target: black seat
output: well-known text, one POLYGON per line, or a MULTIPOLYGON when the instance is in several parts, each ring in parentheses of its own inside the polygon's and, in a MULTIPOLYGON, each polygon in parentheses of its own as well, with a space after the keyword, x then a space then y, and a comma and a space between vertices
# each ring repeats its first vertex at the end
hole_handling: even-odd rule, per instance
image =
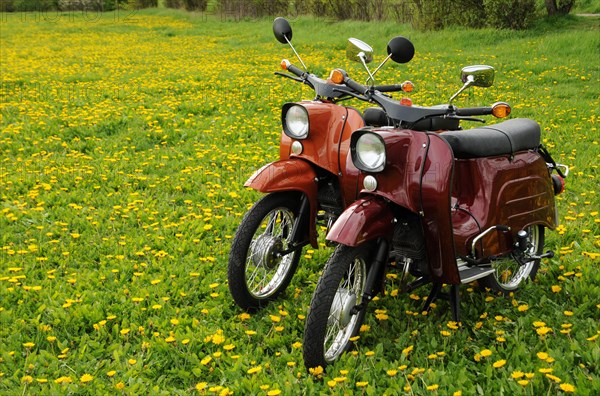
POLYGON ((537 149, 540 144, 540 137, 541 133, 539 124, 531 119, 523 119, 513 119, 494 125, 462 131, 452 131, 441 133, 440 136, 447 141, 452 148, 455 157, 462 159, 488 157, 506 155, 514 155, 515 152, 532 149, 537 149))

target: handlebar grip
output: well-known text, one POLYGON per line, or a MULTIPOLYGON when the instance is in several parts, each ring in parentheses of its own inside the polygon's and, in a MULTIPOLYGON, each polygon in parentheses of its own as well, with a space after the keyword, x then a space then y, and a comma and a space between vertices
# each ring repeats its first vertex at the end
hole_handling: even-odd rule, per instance
POLYGON ((353 90, 361 94, 363 94, 366 92, 367 88, 361 84, 355 81, 348 77, 347 76, 344 80, 345 85, 352 89, 353 90))
POLYGON ((303 75, 304 71, 301 69, 297 67, 292 64, 290 64, 287 66, 287 70, 299 77, 303 75))
POLYGON ((403 91, 402 85, 398 84, 395 84, 391 85, 384 85, 374 86, 373 88, 378 91, 383 92, 394 92, 403 91))
POLYGON ((491 115, 492 113, 492 107, 476 107, 474 108, 460 108, 456 109, 456 115, 461 116, 470 116, 491 115))

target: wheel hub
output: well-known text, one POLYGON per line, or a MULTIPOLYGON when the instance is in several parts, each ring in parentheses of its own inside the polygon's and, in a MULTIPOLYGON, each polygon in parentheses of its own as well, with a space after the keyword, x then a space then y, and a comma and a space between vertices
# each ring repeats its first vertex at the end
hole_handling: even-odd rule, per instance
POLYGON ((349 324, 352 317, 352 311, 356 304, 356 295, 352 292, 346 289, 338 289, 334 298, 331 311, 329 318, 330 325, 336 324, 330 322, 337 322, 340 328, 344 328, 349 324))
POLYGON ((282 259, 278 255, 279 252, 283 250, 283 244, 280 238, 269 235, 263 234, 256 241, 253 247, 252 254, 252 260, 256 266, 263 266, 269 269, 275 268, 282 259))

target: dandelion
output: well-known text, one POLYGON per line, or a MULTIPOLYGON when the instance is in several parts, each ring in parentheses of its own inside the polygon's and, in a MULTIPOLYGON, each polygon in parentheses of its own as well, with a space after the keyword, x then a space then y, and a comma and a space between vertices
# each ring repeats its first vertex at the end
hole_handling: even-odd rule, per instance
POLYGON ((366 387, 368 385, 368 381, 362 381, 360 382, 356 382, 356 386, 360 388, 366 387))
POLYGON ((268 396, 276 396, 281 394, 282 393, 281 390, 277 389, 272 389, 274 390, 269 390, 267 393, 268 396))
POLYGON ((388 376, 393 377, 397 375, 397 370, 391 369, 392 370, 387 370, 386 372, 388 376))
POLYGON ((254 374, 258 373, 262 371, 262 366, 258 365, 260 366, 256 366, 249 369, 247 371, 248 374, 254 374))
POLYGON ((529 384, 529 380, 525 379, 520 379, 522 380, 517 381, 518 384, 522 386, 527 386, 529 384))
POLYGON ((195 389, 200 392, 200 391, 204 390, 207 386, 208 385, 207 382, 200 382, 195 385, 195 389))
POLYGON ((85 383, 87 383, 93 380, 95 378, 91 375, 86 373, 87 374, 83 374, 80 378, 80 382, 85 383))
POLYGON ((563 383, 559 385, 559 386, 561 390, 568 393, 572 393, 575 392, 576 388, 572 385, 567 383, 563 383))
POLYGON ((511 373, 511 378, 515 379, 519 379, 523 377, 524 375, 524 373, 520 371, 513 371, 515 372, 511 373))
POLYGON ((480 354, 483 357, 488 357, 492 355, 492 351, 488 349, 485 349, 481 351, 480 354))
POLYGON ((411 345, 407 347, 402 350, 402 354, 404 355, 408 355, 409 353, 413 351, 414 347, 415 346, 411 345))
POLYGON ((553 293, 559 293, 562 289, 562 287, 558 285, 553 285, 551 288, 553 293))
POLYGON ((503 367, 506 363, 506 360, 502 359, 503 360, 499 360, 493 363, 493 367, 495 368, 499 368, 503 367))
POLYGON ((544 360, 548 359, 549 355, 547 353, 543 352, 538 352, 537 355, 538 358, 542 360, 544 360))
POLYGON ((125 388, 125 384, 122 382, 120 382, 116 384, 115 387, 119 390, 121 390, 125 388))
POLYGON ((323 374, 324 370, 322 366, 316 366, 318 367, 310 368, 309 369, 309 373, 314 376, 316 377, 320 377, 323 374))
POLYGON ((427 386, 427 390, 432 391, 438 390, 439 386, 438 384, 432 384, 434 385, 427 386))

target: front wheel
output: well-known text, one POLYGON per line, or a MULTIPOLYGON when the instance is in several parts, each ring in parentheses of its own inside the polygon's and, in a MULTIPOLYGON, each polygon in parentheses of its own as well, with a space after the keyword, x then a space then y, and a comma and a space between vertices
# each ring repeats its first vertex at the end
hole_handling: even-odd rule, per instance
POLYGON ((339 245, 328 262, 319 280, 310 305, 310 310, 307 316, 304 335, 304 362, 307 369, 314 368, 320 366, 324 368, 335 360, 353 345, 351 339, 358 334, 365 315, 364 307, 357 312, 355 308, 362 303, 362 299, 365 289, 367 275, 374 252, 372 243, 356 247, 351 247, 339 245))
POLYGON ((527 246, 521 260, 516 260, 513 255, 493 261, 492 266, 495 270, 495 272, 479 280, 481 286, 507 294, 516 290, 527 279, 534 279, 539 268, 540 260, 528 258, 533 255, 539 255, 543 252, 544 244, 544 227, 540 225, 537 225, 526 228, 528 234, 527 241, 527 246))
POLYGON ((299 193, 273 193, 262 198, 246 213, 237 231, 232 243, 228 266, 228 281, 231 294, 237 305, 248 311, 253 311, 262 307, 275 298, 286 289, 297 267, 302 251, 301 247, 286 254, 280 254, 290 248, 293 242, 292 232, 295 222, 299 220, 298 215, 301 201, 299 193))

